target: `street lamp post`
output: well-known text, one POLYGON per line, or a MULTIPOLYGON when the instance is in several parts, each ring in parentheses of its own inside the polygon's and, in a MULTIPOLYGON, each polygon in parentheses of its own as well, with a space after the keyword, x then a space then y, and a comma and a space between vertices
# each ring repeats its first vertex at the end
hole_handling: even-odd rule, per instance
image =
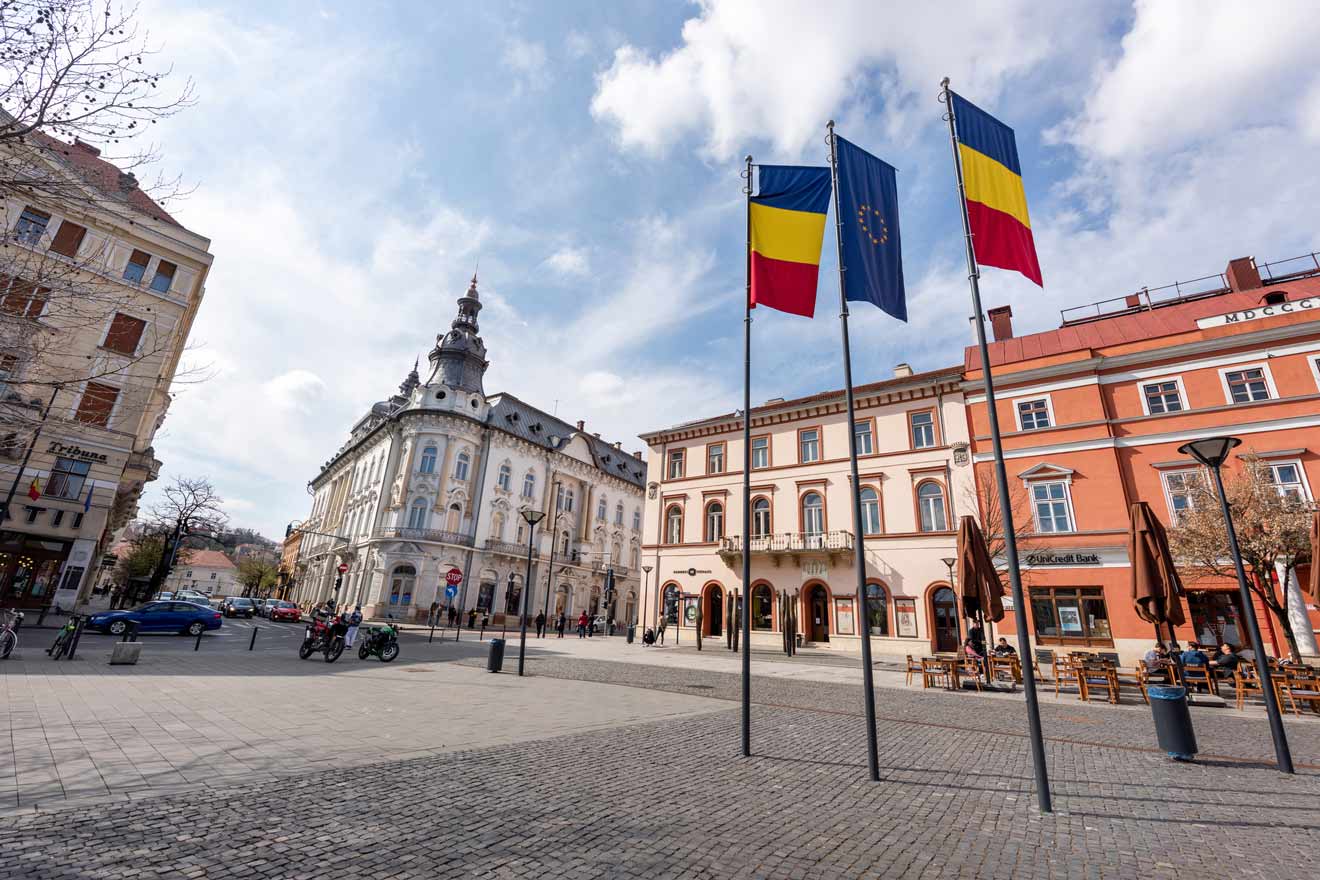
MULTIPOLYGON (((642 569, 644 573, 644 580, 642 593, 643 597, 649 587, 649 573, 653 570, 653 566, 643 564, 642 569)), ((640 596, 637 603, 635 603, 632 624, 635 626, 637 622, 637 616, 640 612, 641 597, 640 596)))
POLYGON ((528 586, 529 595, 520 604, 520 641, 518 671, 520 677, 524 675, 525 655, 525 647, 527 628, 527 602, 530 598, 530 587, 532 575, 532 563, 535 527, 545 515, 542 511, 531 508, 525 508, 520 513, 529 526, 528 547, 526 575, 524 583, 528 586))
MULTIPOLYGON (((953 557, 945 557, 940 560, 946 565, 948 576, 948 582, 954 593, 955 611, 955 624, 959 626, 964 610, 959 608, 959 603, 957 597, 957 591, 954 579, 954 569, 957 559, 953 557)), ((960 628, 958 633, 959 645, 959 651, 961 651, 961 642, 962 636, 960 628)))
POLYGON ((543 614, 549 623, 548 604, 553 591, 553 570, 556 540, 559 519, 563 512, 559 500, 559 494, 561 490, 561 484, 557 481, 552 484, 552 494, 555 511, 552 521, 550 551, 547 574, 547 589, 543 604, 543 614))
POLYGON ((1272 685, 1270 669, 1259 628, 1221 475, 1221 467, 1231 451, 1242 442, 1236 437, 1213 437, 1190 442, 1180 446, 1178 451, 1191 457, 1211 470, 1225 523, 1229 547, 1233 559, 1245 619, 1252 646, 1275 749, 1278 768, 1289 775, 1295 772, 1278 705, 1277 696, 1272 685))

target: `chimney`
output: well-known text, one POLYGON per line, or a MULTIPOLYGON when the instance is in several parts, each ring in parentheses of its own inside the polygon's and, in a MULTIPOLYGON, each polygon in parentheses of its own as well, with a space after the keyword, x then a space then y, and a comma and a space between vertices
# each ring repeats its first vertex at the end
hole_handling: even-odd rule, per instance
POLYGON ((1253 257, 1244 257, 1230 260, 1226 269, 1225 274, 1230 290, 1237 292, 1259 288, 1263 284, 1253 257))
POLYGON ((99 157, 101 153, 100 149, 99 149, 78 139, 76 137, 73 146, 74 147, 95 157, 99 157))
POLYGON ((987 314, 991 324, 994 341, 1002 341, 1013 338, 1012 321, 1012 311, 1011 306, 1000 306, 989 310, 987 314))
POLYGON ((128 193, 138 188, 138 182, 135 175, 131 172, 120 172, 118 176, 118 185, 121 192, 128 193))
POLYGON ((896 365, 894 369, 894 378, 904 378, 913 375, 913 369, 909 364, 904 362, 896 365))
POLYGON ((613 447, 617 450, 621 450, 621 441, 616 441, 613 443, 613 447))
POLYGON ((597 432, 592 435, 594 438, 599 440, 601 435, 599 435, 601 434, 597 432))
POLYGON ((641 450, 633 452, 633 456, 635 459, 640 461, 643 457, 643 454, 641 450))
POLYGON ((580 432, 584 430, 585 426, 584 420, 578 420, 576 423, 576 429, 580 432))

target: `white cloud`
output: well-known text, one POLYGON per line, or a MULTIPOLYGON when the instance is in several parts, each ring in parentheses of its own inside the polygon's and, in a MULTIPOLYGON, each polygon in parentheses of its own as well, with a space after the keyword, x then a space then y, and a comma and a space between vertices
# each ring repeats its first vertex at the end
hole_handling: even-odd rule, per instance
POLYGON ((545 261, 551 268, 561 275, 569 277, 586 277, 590 272, 590 261, 586 249, 568 246, 564 246, 554 253, 545 261))
POLYGON ((546 49, 541 43, 524 39, 517 36, 511 36, 506 41, 501 61, 515 76, 520 87, 534 90, 546 87, 548 75, 548 58, 546 49))
POLYGON ((325 383, 316 373, 303 369, 295 369, 275 377, 262 385, 266 397, 278 408, 306 413, 314 402, 320 399, 325 389, 325 383))

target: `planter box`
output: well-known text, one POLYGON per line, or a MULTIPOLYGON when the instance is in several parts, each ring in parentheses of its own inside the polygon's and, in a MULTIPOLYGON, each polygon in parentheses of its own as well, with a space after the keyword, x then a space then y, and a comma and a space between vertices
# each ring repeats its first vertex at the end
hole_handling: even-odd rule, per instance
POLYGON ((141 652, 142 642, 116 642, 113 647, 110 661, 110 665, 134 665, 138 662, 141 652))

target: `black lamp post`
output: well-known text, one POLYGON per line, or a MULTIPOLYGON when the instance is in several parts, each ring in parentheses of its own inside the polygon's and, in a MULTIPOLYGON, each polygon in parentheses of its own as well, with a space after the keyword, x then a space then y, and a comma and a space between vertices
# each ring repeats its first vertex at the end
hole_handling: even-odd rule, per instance
MULTIPOLYGON (((948 573, 948 582, 954 593, 954 601, 956 610, 955 619, 956 624, 960 621, 965 609, 961 609, 961 603, 958 602, 956 586, 954 580, 954 569, 957 559, 953 557, 945 557, 940 560, 946 565, 948 573)), ((960 628, 958 635, 960 646, 962 637, 960 628)))
POLYGON ((520 641, 518 671, 520 677, 524 675, 525 655, 525 647, 527 628, 527 615, 526 610, 530 595, 530 587, 532 580, 532 568, 533 544, 535 527, 545 515, 542 511, 531 508, 525 508, 520 513, 529 526, 527 565, 525 583, 528 589, 528 594, 520 603, 520 641))
POLYGON ((1288 774, 1294 773, 1293 765, 1263 644, 1221 475, 1221 467, 1231 451, 1242 442, 1236 437, 1213 437, 1187 443, 1179 447, 1179 452, 1189 455, 1212 472, 1226 527, 1229 548, 1234 563, 1244 615, 1251 642, 1276 753, 1278 768, 1288 774))
MULTIPOLYGON (((643 564, 642 569, 644 573, 644 581, 643 585, 642 596, 645 596, 649 585, 649 573, 653 570, 653 566, 643 564)), ((629 623, 636 626, 637 620, 637 616, 640 611, 641 597, 639 597, 638 602, 634 604, 634 611, 633 618, 629 623)))

